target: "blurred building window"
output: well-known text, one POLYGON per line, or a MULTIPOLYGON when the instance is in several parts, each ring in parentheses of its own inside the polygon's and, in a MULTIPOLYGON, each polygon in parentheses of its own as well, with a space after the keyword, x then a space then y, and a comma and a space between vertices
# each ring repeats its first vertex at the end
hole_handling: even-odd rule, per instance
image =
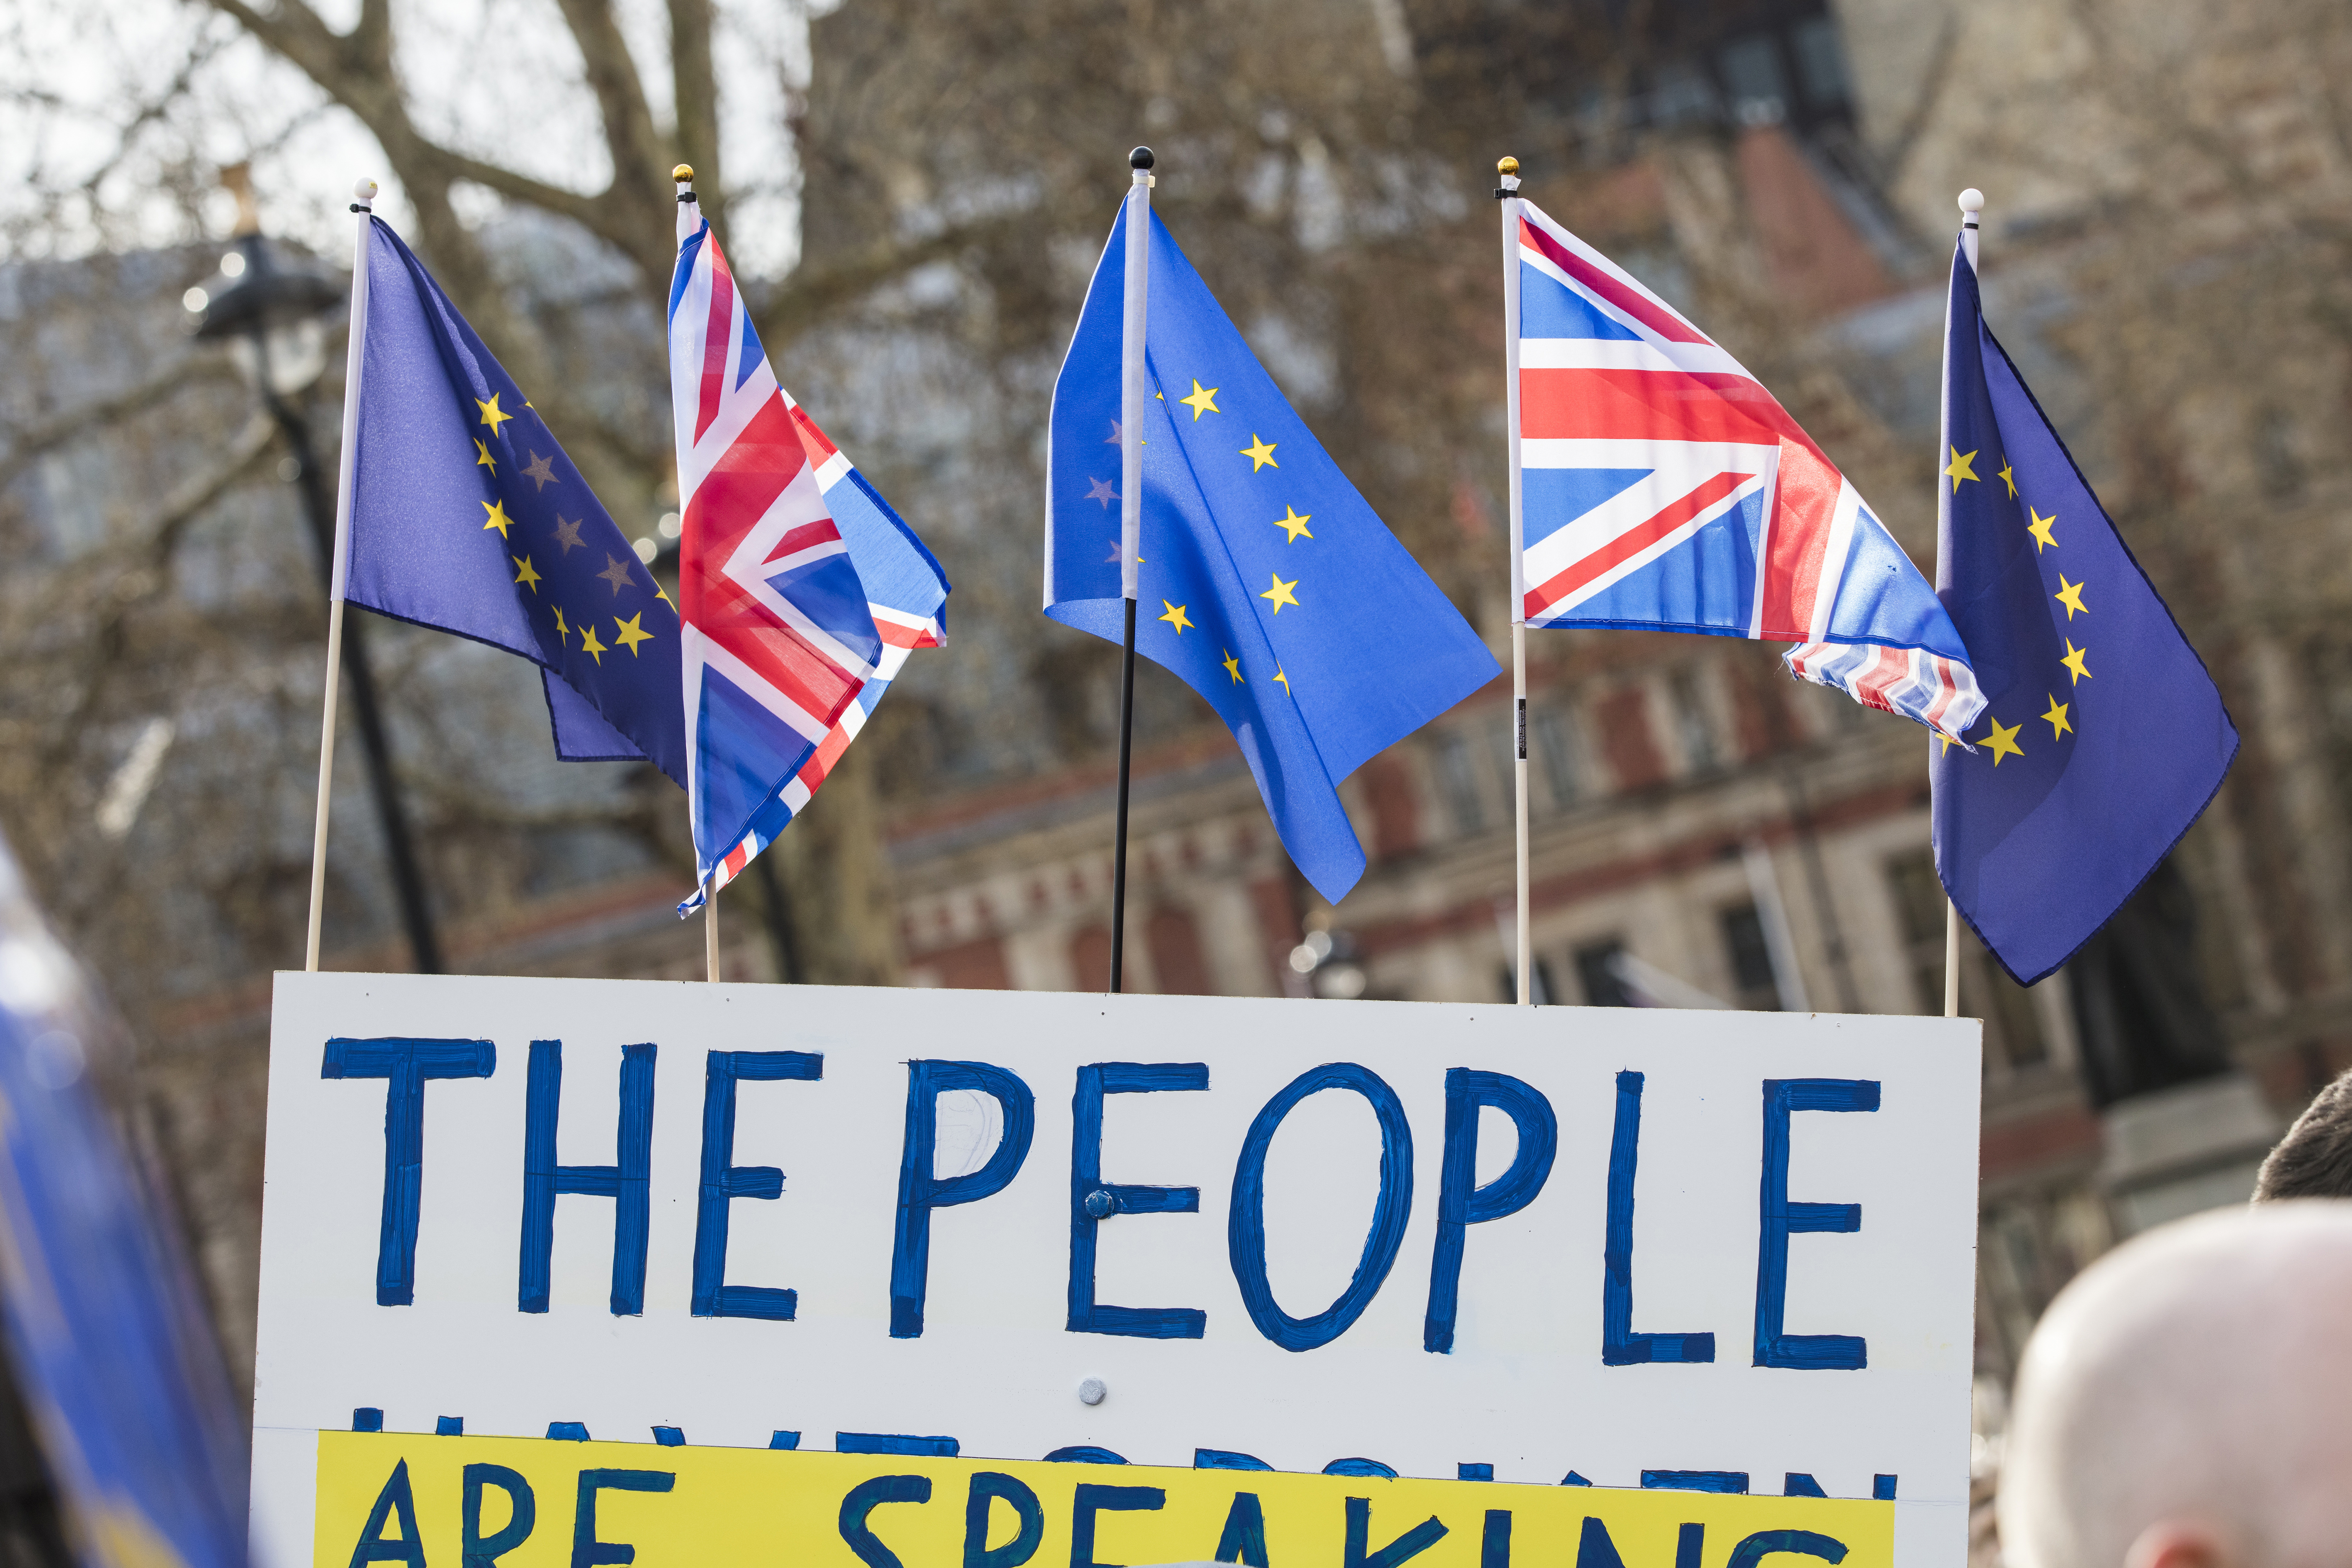
MULTIPOLYGON (((1535 960, 1530 997, 1532 1003, 1538 1005, 1557 1005, 1566 1001, 1557 992, 1549 962, 1539 957, 1535 960)), ((1507 961, 1498 970, 1499 993, 1506 1002, 1517 1003, 1517 988, 1514 966, 1507 961)))
POLYGON ((1165 994, 1216 994, 1216 987, 1212 984, 1195 921, 1190 910, 1170 903, 1153 910, 1147 924, 1147 937, 1153 964, 1156 992, 1165 994))
POLYGON ((1457 731, 1444 734, 1435 744, 1433 764, 1436 787, 1457 833, 1465 836, 1482 831, 1486 825, 1485 801, 1476 753, 1464 735, 1457 731))
POLYGON ((1674 671, 1669 683, 1677 737, 1686 773, 1698 773, 1711 771, 1719 760, 1713 728, 1700 685, 1700 671, 1687 665, 1674 671))
POLYGON ((1552 807, 1563 810, 1572 806, 1584 796, 1584 742, 1575 712, 1564 707, 1548 706, 1537 709, 1530 716, 1531 750, 1552 807))
POLYGON ((1715 118, 1717 110, 1717 96, 1703 71, 1685 62, 1673 62, 1656 71, 1649 100, 1649 118, 1654 125, 1670 126, 1715 118))
POLYGON ((1917 1010, 1929 1016, 1939 1014, 1942 1008, 1946 896, 1928 856, 1909 856, 1889 862, 1887 875, 1896 909, 1917 1010))
POLYGON ((1732 42, 1720 52, 1720 67, 1727 96, 1736 110, 1745 110, 1750 105, 1769 105, 1774 111, 1784 110, 1790 96, 1776 39, 1769 36, 1753 36, 1732 42))
POLYGON ((1843 46, 1835 21, 1828 16, 1818 16, 1797 24, 1790 37, 1801 89, 1808 107, 1818 111, 1843 110, 1850 105, 1852 94, 1843 46))
POLYGON ((1612 938, 1577 948, 1573 961, 1585 1005, 1629 1007, 1634 1005, 1630 993, 1617 973, 1613 961, 1625 950, 1622 940, 1612 938))
POLYGON ((1070 939, 1069 951, 1074 989, 1082 992, 1108 990, 1110 947, 1110 936, 1107 926, 1097 925, 1082 929, 1070 939))
POLYGON ((1363 801, 1372 814, 1371 855, 1380 861, 1389 861, 1412 854, 1420 846, 1418 800, 1405 763, 1398 754, 1383 754, 1371 759, 1360 772, 1363 801))
POLYGON ((1780 1010, 1780 994, 1759 910, 1752 903, 1724 910, 1718 918, 1734 983, 1736 1005, 1744 1010, 1769 1011, 1780 1010))
MULTIPOLYGON (((1969 931, 1961 941, 1960 1012, 1985 1024, 1985 1071, 1997 1077, 2047 1060, 2048 1047, 2032 998, 2005 974, 1969 931)), ((1887 873, 1895 895, 1920 1013, 1940 1016, 1943 1005, 1947 899, 1929 856, 1915 854, 1888 863, 1887 873)))
POLYGON ((1650 703, 1647 690, 1642 685, 1629 685, 1602 699, 1597 705, 1596 716, 1611 769, 1620 788, 1636 791, 1663 783, 1668 774, 1650 722, 1650 703))

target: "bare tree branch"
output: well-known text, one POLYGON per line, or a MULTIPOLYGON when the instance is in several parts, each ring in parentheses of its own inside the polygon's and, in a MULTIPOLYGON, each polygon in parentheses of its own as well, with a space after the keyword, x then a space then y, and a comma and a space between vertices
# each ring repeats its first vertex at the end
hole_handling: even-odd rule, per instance
POLYGON ((725 201, 719 128, 719 91, 713 62, 713 0, 669 0, 673 94, 677 124, 676 142, 679 159, 695 168, 700 206, 716 231, 724 231, 725 201))
POLYGON ((224 377, 229 371, 226 361, 217 355, 194 355, 175 362, 141 382, 30 425, 0 431, 8 451, 0 459, 0 489, 5 489, 37 457, 98 428, 134 416, 162 402, 182 389, 224 377))

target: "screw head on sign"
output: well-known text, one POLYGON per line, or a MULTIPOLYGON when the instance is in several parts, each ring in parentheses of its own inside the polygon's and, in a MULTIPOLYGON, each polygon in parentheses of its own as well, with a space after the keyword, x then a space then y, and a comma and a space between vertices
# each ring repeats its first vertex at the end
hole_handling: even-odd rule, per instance
POLYGON ((1108 1217, 1116 1211, 1118 1203, 1115 1195, 1106 1189, 1098 1188, 1087 1194, 1083 1201, 1083 1206, 1087 1215, 1097 1219, 1108 1217))
POLYGON ((1078 1386, 1077 1394, 1081 1403, 1090 1406, 1101 1405, 1107 1395, 1107 1385, 1100 1378, 1089 1377, 1083 1380, 1078 1386))

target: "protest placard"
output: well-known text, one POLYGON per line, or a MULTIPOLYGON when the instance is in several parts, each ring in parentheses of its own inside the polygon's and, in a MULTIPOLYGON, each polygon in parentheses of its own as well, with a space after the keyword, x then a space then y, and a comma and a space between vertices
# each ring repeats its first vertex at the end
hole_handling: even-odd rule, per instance
POLYGON ((1278 1568, 1494 1568, 1572 1552, 1584 1568, 1748 1568, 1767 1551, 1957 1564, 1964 1553, 1976 1197, 1978 1026, 1930 1019, 322 974, 279 976, 275 1009, 256 1410, 255 1539, 272 1562, 446 1561, 597 1563, 635 1541, 645 1562, 763 1561, 983 1567, 1252 1559, 1225 1535, 1239 1495, 1257 1497, 1278 1568), (527 1478, 540 1523, 493 1552, 518 1504, 466 1479, 478 1465, 527 1478), (927 1501, 881 1512, 852 1530, 852 1492, 891 1477, 924 1477, 927 1501), (1087 1487, 1162 1494, 1086 1538, 1087 1487), (593 1477, 668 1475, 659 1500, 593 1477))

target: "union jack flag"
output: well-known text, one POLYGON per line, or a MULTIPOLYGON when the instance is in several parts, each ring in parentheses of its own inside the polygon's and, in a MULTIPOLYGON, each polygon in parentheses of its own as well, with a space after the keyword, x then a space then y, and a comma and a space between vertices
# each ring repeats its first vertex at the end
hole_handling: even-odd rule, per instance
POLYGON ((849 711, 880 660, 882 646, 860 577, 831 510, 793 407, 778 384, 730 269, 696 203, 679 203, 680 244, 667 315, 681 527, 679 564, 682 670, 691 817, 701 886, 709 889, 721 859, 742 843, 767 803, 792 782, 849 711))
POLYGON ((1863 703, 1910 718, 1958 741, 1984 706, 1963 643, 1932 589, 1851 484, 1754 376, 1656 295, 1524 199, 1518 226, 1517 444, 1524 529, 1515 588, 1528 626, 1634 627, 1798 642, 1784 657, 1796 676, 1844 690, 1863 703))
MULTIPOLYGON (((749 830, 711 872, 712 887, 722 887, 740 874, 807 803, 861 730, 912 649, 942 645, 944 603, 950 587, 937 562, 919 540, 788 393, 783 395, 822 493, 858 569, 881 647, 878 664, 850 707, 803 764, 755 816, 749 830)), ((683 914, 700 904, 700 889, 680 908, 683 914)))

